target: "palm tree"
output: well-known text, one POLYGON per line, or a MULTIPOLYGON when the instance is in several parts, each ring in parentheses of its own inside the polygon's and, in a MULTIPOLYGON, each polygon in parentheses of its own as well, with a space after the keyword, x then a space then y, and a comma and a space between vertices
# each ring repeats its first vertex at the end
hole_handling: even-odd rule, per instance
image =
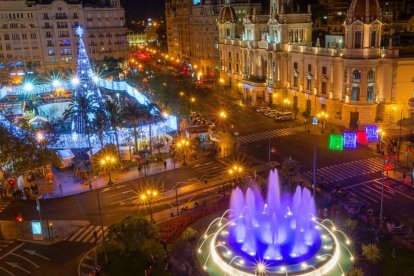
POLYGON ((147 116, 147 122, 149 125, 149 140, 150 152, 152 155, 152 142, 151 144, 152 138, 152 124, 159 122, 163 120, 163 116, 159 108, 156 104, 152 103, 150 103, 146 106, 147 116))
POLYGON ((92 158, 92 148, 90 139, 91 129, 91 114, 94 114, 96 111, 96 106, 97 106, 95 98, 93 96, 86 94, 79 93, 72 98, 70 103, 67 109, 63 113, 63 120, 68 120, 66 119, 71 118, 75 125, 75 131, 80 132, 78 133, 84 132, 87 136, 88 140, 88 144, 91 156, 92 158))
POLYGON ((119 145, 119 141, 118 128, 121 127, 122 123, 122 107, 119 103, 119 102, 110 97, 109 97, 104 101, 106 113, 107 111, 108 120, 115 135, 116 144, 118 152, 119 157, 121 158, 119 145))
POLYGON ((362 245, 361 250, 362 248, 362 254, 369 262, 373 264, 377 264, 382 258, 382 255, 379 248, 376 244, 369 244, 365 245, 362 245))
POLYGON ((134 103, 136 102, 127 101, 123 109, 123 116, 125 120, 127 126, 131 127, 133 130, 135 149, 137 152, 138 150, 138 128, 147 117, 148 119, 148 112, 145 105, 134 103))
POLYGON ((93 119, 93 125, 94 131, 98 132, 97 133, 101 148, 105 147, 104 146, 104 133, 108 128, 109 127, 108 116, 104 108, 98 108, 93 119))
POLYGON ((300 164, 296 161, 290 157, 283 161, 280 172, 281 172, 281 176, 286 180, 287 180, 287 184, 290 185, 292 180, 292 177, 297 174, 300 173, 300 164))

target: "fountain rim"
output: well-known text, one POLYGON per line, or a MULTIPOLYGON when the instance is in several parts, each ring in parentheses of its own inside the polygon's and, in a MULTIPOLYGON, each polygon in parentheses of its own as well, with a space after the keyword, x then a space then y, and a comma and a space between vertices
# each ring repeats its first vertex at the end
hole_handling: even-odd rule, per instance
MULTIPOLYGON (((323 222, 318 222, 315 218, 314 223, 323 228, 331 237, 334 242, 335 247, 334 252, 332 256, 328 261, 312 270, 308 272, 292 271, 295 275, 298 273, 301 273, 297 275, 304 276, 317 276, 323 275, 328 272, 335 267, 339 260, 340 256, 340 243, 335 235, 328 226, 324 225, 323 222)), ((211 240, 209 244, 210 253, 212 258, 217 265, 221 270, 229 275, 248 276, 256 276, 257 274, 252 273, 241 270, 235 267, 231 266, 222 259, 220 254, 216 250, 215 246, 217 238, 221 231, 228 227, 227 223, 216 231, 211 240)), ((266 273, 272 275, 288 275, 288 271, 289 265, 286 265, 286 272, 278 272, 266 273)))

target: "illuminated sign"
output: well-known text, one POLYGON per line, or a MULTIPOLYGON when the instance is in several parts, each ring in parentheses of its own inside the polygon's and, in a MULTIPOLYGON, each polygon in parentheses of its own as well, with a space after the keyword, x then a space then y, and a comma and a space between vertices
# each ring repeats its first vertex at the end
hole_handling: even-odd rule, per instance
POLYGON ((343 149, 343 136, 341 135, 337 135, 331 134, 329 138, 329 149, 331 150, 335 150, 342 151, 343 149))

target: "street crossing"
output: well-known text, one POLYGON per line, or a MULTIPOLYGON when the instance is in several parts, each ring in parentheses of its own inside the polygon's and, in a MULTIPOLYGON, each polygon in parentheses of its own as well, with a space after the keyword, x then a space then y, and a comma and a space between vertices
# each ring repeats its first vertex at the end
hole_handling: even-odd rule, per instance
POLYGON ((0 201, 0 213, 4 211, 11 202, 12 201, 0 201))
POLYGON ((293 135, 299 133, 302 128, 296 127, 291 127, 293 128, 288 128, 276 129, 263 132, 250 134, 248 135, 242 136, 237 139, 238 143, 242 144, 255 142, 272 138, 276 138, 277 137, 293 135))
MULTIPOLYGON (((100 241, 101 240, 103 235, 102 234, 101 226, 89 225, 87 226, 81 227, 78 231, 64 239, 65 241, 74 242, 93 243, 95 242, 94 231, 96 232, 98 241, 100 241)), ((107 226, 103 226, 105 232, 106 232, 108 228, 107 226)))
POLYGON ((191 166, 197 172, 200 177, 212 178, 220 175, 225 173, 227 169, 227 168, 224 164, 217 162, 211 161, 201 164, 202 163, 191 166))
MULTIPOLYGON (((384 160, 380 158, 375 157, 373 158, 363 159, 329 166, 317 169, 316 174, 318 179, 322 181, 323 183, 328 184, 341 181, 355 177, 367 174, 378 172, 382 172, 384 167, 384 160)), ((302 174, 312 180, 312 171, 308 171, 302 174)))

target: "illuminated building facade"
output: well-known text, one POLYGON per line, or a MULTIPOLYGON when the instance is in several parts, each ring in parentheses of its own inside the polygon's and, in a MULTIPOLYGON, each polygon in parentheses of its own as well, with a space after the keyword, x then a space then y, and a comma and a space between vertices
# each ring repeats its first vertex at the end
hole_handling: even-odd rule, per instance
POLYGON ((73 28, 80 25, 85 27, 86 33, 85 43, 87 44, 90 57, 99 61, 107 56, 118 58, 124 57, 127 53, 126 33, 124 11, 120 4, 119 0, 102 0, 97 4, 91 5, 86 1, 75 0, 71 1, 56 0, 52 1, 9 0, 0 2, 0 46, 0 69, 5 73, 18 70, 22 71, 36 69, 41 71, 58 69, 75 68, 76 64, 78 39, 73 28))
MULTIPOLYGON (((394 48, 390 39, 386 47, 381 47, 382 30, 383 24, 378 0, 353 0, 347 12, 344 27, 345 32, 343 48, 339 48, 336 41, 326 48, 317 41, 312 43, 312 29, 311 8, 303 9, 292 9, 288 1, 270 0, 270 14, 251 14, 241 22, 236 18, 220 18, 218 25, 219 29, 219 46, 221 66, 221 76, 228 84, 241 86, 245 101, 254 105, 283 105, 288 102, 287 108, 301 115, 305 111, 312 116, 321 111, 329 113, 328 121, 346 127, 356 128, 371 123, 396 123, 400 118, 400 111, 404 118, 413 117, 408 103, 414 92, 414 57, 402 56, 398 49, 394 48)), ((224 9, 233 10, 232 5, 227 5, 224 9)))

